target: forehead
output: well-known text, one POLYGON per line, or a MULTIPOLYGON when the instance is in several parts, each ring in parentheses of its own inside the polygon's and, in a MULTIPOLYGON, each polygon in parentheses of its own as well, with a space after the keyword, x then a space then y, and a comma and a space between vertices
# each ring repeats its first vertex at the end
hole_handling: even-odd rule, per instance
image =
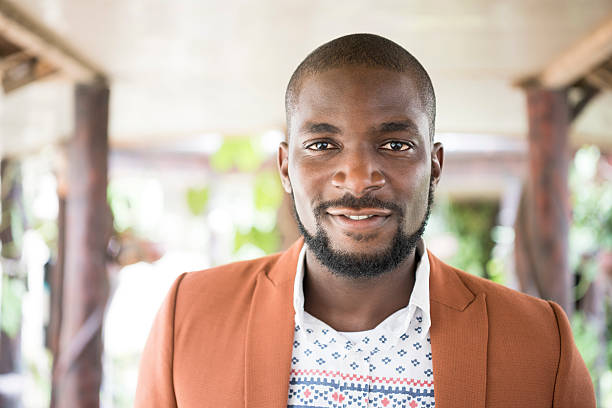
POLYGON ((311 120, 315 117, 336 118, 340 119, 341 115, 356 116, 361 120, 381 120, 385 117, 393 117, 397 119, 404 117, 411 120, 418 125, 423 124, 425 135, 428 130, 427 118, 420 92, 414 80, 409 73, 403 73, 382 69, 377 69, 361 67, 340 67, 307 76, 302 82, 294 108, 292 121, 295 125, 306 120, 311 120))

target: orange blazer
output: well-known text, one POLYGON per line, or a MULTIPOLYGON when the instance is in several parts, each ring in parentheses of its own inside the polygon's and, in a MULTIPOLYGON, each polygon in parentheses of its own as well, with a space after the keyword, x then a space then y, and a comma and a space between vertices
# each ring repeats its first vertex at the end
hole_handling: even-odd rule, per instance
MULTIPOLYGON (((264 408, 287 406, 290 365, 294 329, 293 286, 298 256, 304 241, 300 240, 285 252, 250 261, 240 262, 182 275, 176 280, 156 317, 141 360, 135 406, 139 408, 202 407, 229 408, 237 407, 264 408)), ((435 408, 519 407, 524 408, 549 407, 595 407, 594 391, 588 371, 574 343, 567 317, 557 304, 534 298, 450 267, 429 253, 430 266, 431 340, 433 359, 435 408)))

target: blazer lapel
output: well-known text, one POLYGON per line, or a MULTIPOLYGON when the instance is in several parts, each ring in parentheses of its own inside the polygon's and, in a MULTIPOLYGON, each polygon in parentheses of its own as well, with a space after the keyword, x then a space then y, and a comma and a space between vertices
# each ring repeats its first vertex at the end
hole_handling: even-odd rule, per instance
POLYGON ((245 406, 249 408, 266 407, 279 407, 287 405, 294 329, 293 286, 297 264, 298 255, 302 245, 302 239, 281 256, 275 265, 268 271, 262 271, 258 278, 252 300, 246 338, 245 373, 245 406))
POLYGON ((430 332, 434 374, 434 389, 436 408, 484 407, 486 398, 486 379, 487 357, 488 325, 485 294, 474 295, 461 280, 454 269, 444 264, 429 253, 430 267, 431 328, 430 332))

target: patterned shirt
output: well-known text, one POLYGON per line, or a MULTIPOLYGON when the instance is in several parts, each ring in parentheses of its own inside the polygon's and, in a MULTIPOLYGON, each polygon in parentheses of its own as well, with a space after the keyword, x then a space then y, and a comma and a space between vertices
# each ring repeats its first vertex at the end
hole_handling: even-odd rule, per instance
POLYGON ((420 259, 416 272, 415 282, 408 306, 392 314, 372 330, 357 332, 338 332, 304 310, 303 280, 304 276, 305 244, 299 256, 294 289, 295 328, 289 389, 288 407, 379 407, 383 408, 402 407, 435 407, 431 344, 429 334, 430 322, 429 291, 429 263, 422 240, 416 249, 420 259))

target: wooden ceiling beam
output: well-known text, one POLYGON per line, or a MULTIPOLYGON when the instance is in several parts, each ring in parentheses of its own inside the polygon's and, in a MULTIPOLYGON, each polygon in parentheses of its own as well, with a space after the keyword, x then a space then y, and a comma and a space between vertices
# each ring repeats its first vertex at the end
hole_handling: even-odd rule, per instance
POLYGON ((608 89, 612 89, 612 71, 604 67, 602 67, 594 71, 589 75, 597 78, 599 83, 601 84, 603 88, 608 89))
POLYGON ((539 73, 516 81, 517 86, 527 87, 535 85, 551 89, 559 89, 568 87, 573 85, 601 66, 607 63, 612 57, 612 16, 597 28, 597 29, 560 55, 539 73))
POLYGON ((5 64, 5 60, 0 61, 0 66, 3 66, 0 70, 0 75, 3 92, 8 93, 21 87, 57 72, 57 68, 43 60, 41 60, 37 57, 30 56, 24 53, 20 53, 15 56, 19 58, 11 58, 11 64, 5 64))
POLYGON ((81 55, 50 30, 38 22, 24 11, 7 0, 0 0, 0 36, 20 47, 29 54, 38 58, 55 67, 70 78, 79 82, 106 81, 106 76, 101 69, 81 55))
POLYGON ((599 94, 601 87, 595 86, 586 80, 587 79, 578 82, 575 86, 576 90, 580 92, 580 97, 571 104, 571 98, 569 98, 568 102, 570 106, 570 121, 575 120, 578 116, 595 96, 599 94))
POLYGON ((604 63, 612 57, 612 18, 610 18, 589 35, 562 54, 550 64, 544 70, 539 76, 539 82, 546 87, 555 88, 559 88, 568 86, 572 84, 588 73, 604 63))

